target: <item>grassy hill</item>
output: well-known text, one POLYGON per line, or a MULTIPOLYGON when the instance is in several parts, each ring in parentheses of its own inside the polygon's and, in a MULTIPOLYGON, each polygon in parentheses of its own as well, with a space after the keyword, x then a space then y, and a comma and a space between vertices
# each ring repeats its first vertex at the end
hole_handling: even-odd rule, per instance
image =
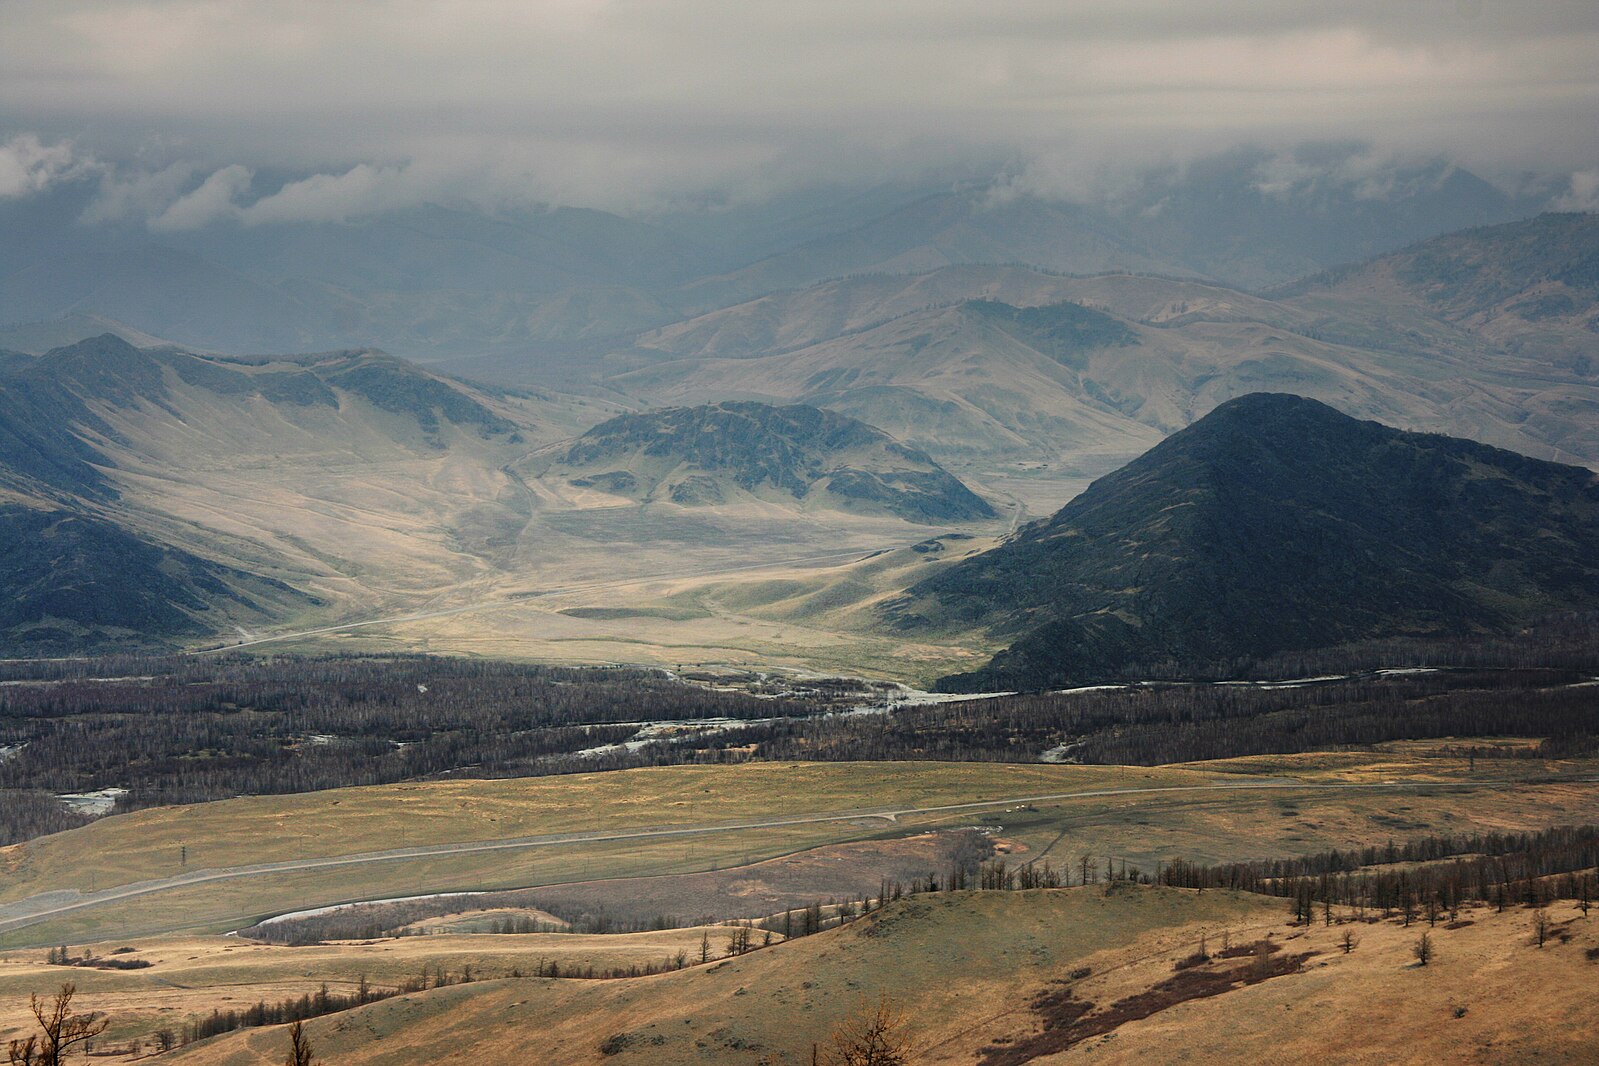
MULTIPOLYGON (((1452 927, 1432 929, 1434 960, 1416 967, 1410 950, 1424 928, 1403 928, 1398 921, 1366 923, 1340 912, 1332 925, 1290 926, 1280 901, 1232 893, 1125 887, 954 894, 904 899, 852 925, 736 958, 652 978, 619 981, 517 980, 433 990, 313 1021, 307 1027, 317 1051, 335 1061, 353 1063, 513 1061, 533 1049, 562 1063, 805 1063, 843 1020, 884 994, 902 1011, 914 1063, 1048 1064, 1076 1060, 1234 1062, 1320 1054, 1336 1061, 1582 1061, 1596 1034, 1584 992, 1594 934, 1567 903, 1551 914, 1567 938, 1540 950, 1531 945, 1526 911, 1468 910, 1452 927), (1346 930, 1355 936, 1356 949, 1346 955, 1339 944, 1346 930), (1202 938, 1214 958, 1195 964, 1202 938)), ((281 1059, 284 1032, 274 1029, 231 1034, 175 1054, 174 1062, 244 1066, 281 1059)))
POLYGON ((1320 403, 1294 396, 1260 394, 1231 401, 1095 485, 1052 517, 1028 526, 1008 543, 931 576, 884 613, 899 625, 980 624, 1015 641, 984 669, 942 681, 957 690, 1059 687, 1168 669, 1220 668, 1272 654, 1395 636, 1442 636, 1500 632, 1550 611, 1593 607, 1599 595, 1599 482, 1590 470, 1547 463, 1459 439, 1406 433, 1347 417, 1320 403))
POLYGON ((856 419, 804 405, 776 406, 749 402, 727 402, 695 408, 676 408, 618 417, 587 431, 560 454, 551 470, 574 484, 647 502, 670 502, 687 506, 721 504, 740 493, 789 499, 809 505, 884 512, 922 523, 981 520, 994 517, 994 509, 925 454, 856 419))

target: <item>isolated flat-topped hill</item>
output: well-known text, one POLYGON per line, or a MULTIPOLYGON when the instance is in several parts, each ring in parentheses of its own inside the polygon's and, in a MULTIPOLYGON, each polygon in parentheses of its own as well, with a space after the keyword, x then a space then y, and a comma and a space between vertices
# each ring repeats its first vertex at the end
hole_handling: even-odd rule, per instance
POLYGON ((1585 468, 1559 465, 1451 437, 1408 433, 1348 417, 1319 402, 1289 395, 1257 394, 1229 402, 1119 471, 1102 478, 1053 516, 1025 527, 1006 544, 949 568, 916 586, 887 612, 899 625, 979 625, 1013 642, 986 667, 942 682, 952 689, 1041 688, 1143 675, 1153 669, 1227 666, 1287 651, 1322 648, 1376 638, 1500 633, 1549 612, 1599 605, 1599 478, 1585 468))
POLYGON ((587 431, 558 456, 547 472, 574 485, 645 502, 668 502, 684 506, 718 505, 749 496, 819 509, 830 508, 891 515, 920 523, 992 519, 993 508, 924 453, 855 418, 806 405, 775 406, 757 402, 725 402, 618 416, 587 431))

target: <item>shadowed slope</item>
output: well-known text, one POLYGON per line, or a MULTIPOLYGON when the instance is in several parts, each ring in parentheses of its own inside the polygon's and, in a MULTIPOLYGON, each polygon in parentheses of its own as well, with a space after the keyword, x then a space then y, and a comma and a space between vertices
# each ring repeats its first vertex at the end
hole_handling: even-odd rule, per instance
POLYGON ((1586 469, 1547 463, 1460 439, 1408 433, 1349 418, 1314 400, 1258 393, 1230 402, 1095 485, 1051 518, 1029 525, 1007 544, 924 581, 888 611, 903 626, 931 622, 983 626, 1016 640, 985 669, 944 679, 949 689, 1038 688, 1130 676, 1157 666, 1190 669, 1371 638, 1499 632, 1545 612, 1599 604, 1599 481, 1586 469))

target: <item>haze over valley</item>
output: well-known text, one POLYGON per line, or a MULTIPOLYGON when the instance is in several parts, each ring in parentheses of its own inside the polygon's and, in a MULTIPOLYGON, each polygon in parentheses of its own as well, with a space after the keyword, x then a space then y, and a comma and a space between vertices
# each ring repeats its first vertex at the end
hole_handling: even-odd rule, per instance
POLYGON ((483 1062, 1015 1066, 1073 1061, 1591 1062, 1599 1037, 1585 993, 1599 948, 1599 306, 1599 153, 1594 11, 1558 1, 1428 0, 1409 6, 1251 3, 836 7, 477 3, 452 7, 26 1, 0 7, 0 1040, 14 1064, 483 1062))

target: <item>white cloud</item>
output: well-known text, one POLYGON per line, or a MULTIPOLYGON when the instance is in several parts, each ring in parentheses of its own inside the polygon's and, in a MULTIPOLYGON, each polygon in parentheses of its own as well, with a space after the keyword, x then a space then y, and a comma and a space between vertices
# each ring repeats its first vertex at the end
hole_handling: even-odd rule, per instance
MULTIPOLYGON (((736 200, 811 182, 877 180, 970 163, 1009 164, 1014 188, 1096 189, 1135 163, 1195 157, 1244 142, 1280 146, 1308 139, 1372 142, 1380 153, 1458 158, 1475 169, 1584 171, 1599 164, 1599 5, 1590 0, 1100 0, 1012 0, 997 6, 961 0, 753 0, 735 5, 707 0, 369 0, 357 5, 248 0, 4 0, 6 33, 0 36, 0 130, 68 131, 104 158, 123 158, 151 135, 179 145, 206 171, 237 164, 265 173, 318 174, 266 197, 250 218, 347 217, 375 205, 455 193, 629 209, 679 198, 736 200)), ((1295 176, 1277 172, 1262 184, 1287 192, 1295 176)), ((1388 195, 1379 178, 1364 195, 1388 195)))
POLYGON ((1555 210, 1583 212, 1599 212, 1599 169, 1576 172, 1571 178, 1568 190, 1554 202, 1555 210))
POLYGON ((98 193, 85 209, 81 221, 89 224, 127 220, 145 221, 161 215, 181 197, 184 189, 192 180, 195 168, 189 163, 175 163, 157 170, 106 171, 102 176, 98 193))
POLYGON ((354 217, 412 204, 424 198, 439 187, 420 176, 413 168, 382 167, 360 164, 340 174, 319 174, 287 184, 277 192, 262 198, 243 210, 239 217, 248 225, 278 222, 344 222, 354 217))
POLYGON ((157 230, 181 230, 194 229, 219 220, 240 218, 242 211, 237 201, 249 191, 253 176, 251 169, 234 163, 215 171, 197 188, 174 201, 158 216, 150 220, 150 228, 157 230))
POLYGON ((22 134, 11 138, 0 146, 0 198, 20 197, 41 191, 57 181, 81 176, 94 166, 92 161, 77 157, 72 144, 66 141, 45 145, 36 134, 22 134))

